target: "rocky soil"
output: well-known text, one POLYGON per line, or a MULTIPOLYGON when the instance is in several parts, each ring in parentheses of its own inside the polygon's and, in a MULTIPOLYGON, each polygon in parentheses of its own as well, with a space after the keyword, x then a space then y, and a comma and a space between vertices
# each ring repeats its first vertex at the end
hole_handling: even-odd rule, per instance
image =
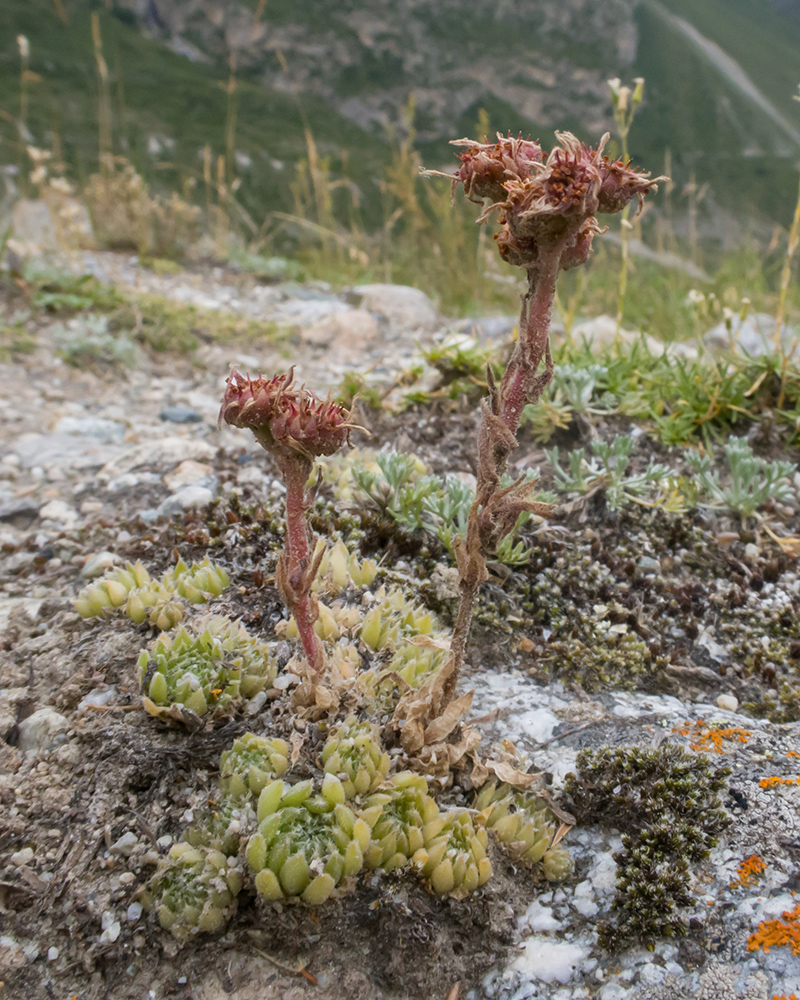
MULTIPOLYGON (((252 524, 242 510, 278 511, 280 484, 247 435, 216 426, 219 399, 229 363, 267 372, 291 365, 316 390, 334 389, 349 370, 389 383, 413 358, 417 344, 453 329, 422 294, 411 289, 369 286, 338 294, 322 284, 258 286, 219 270, 158 277, 125 257, 99 253, 81 263, 105 281, 276 324, 282 336, 247 345, 203 344, 192 359, 148 357, 133 371, 71 369, 55 356, 49 321, 37 324, 35 352, 1 364, 0 487, 0 964, 3 998, 238 1000, 460 997, 472 1000, 664 1000, 698 998, 767 1000, 800 991, 800 946, 747 951, 757 925, 794 909, 800 889, 800 733, 796 705, 800 582, 795 561, 763 535, 749 540, 706 515, 611 514, 600 501, 557 514, 540 532, 533 561, 486 585, 466 683, 476 691, 471 713, 486 750, 509 739, 532 771, 543 771, 557 801, 581 748, 691 744, 732 769, 722 803, 732 820, 708 860, 693 868, 685 937, 658 939, 653 950, 621 942, 610 951, 597 946, 597 927, 610 913, 624 821, 579 826, 568 835, 576 870, 563 884, 551 885, 494 850, 495 876, 467 901, 439 900, 407 878, 363 877, 352 895, 318 909, 270 909, 247 897, 226 931, 182 948, 144 912, 135 894, 214 788, 219 752, 247 728, 314 739, 313 730, 271 705, 193 733, 161 726, 142 711, 134 667, 149 631, 120 618, 82 621, 70 604, 80 588, 116 561, 140 558, 154 571, 209 553, 229 570, 233 585, 215 605, 269 638, 281 611, 267 578, 275 548, 266 517, 252 524), (649 644, 640 674, 625 675, 622 646, 600 683, 577 624, 572 638, 541 613, 562 604, 580 622, 591 622, 598 648, 611 628, 649 644), (767 670, 777 648, 790 695, 776 706, 778 680, 767 670), (765 863, 752 879, 740 879, 740 865, 754 855, 765 863), (714 723, 738 736, 703 739, 714 723)), ((377 446, 388 443, 421 453, 436 470, 469 473, 474 414, 420 411, 408 417, 365 415, 377 446)), ((383 537, 384 566, 421 599, 432 599, 431 578, 451 573, 446 554, 383 537)), ((316 530, 336 526, 336 500, 323 492, 316 530)), ((477 323, 478 335, 504 337, 509 320, 477 323)), ((783 513, 789 532, 800 528, 797 501, 783 513)), ((440 586, 435 609, 446 619, 449 599, 440 586)), ((458 778, 452 794, 466 801, 468 782, 458 778)), ((527 460, 544 458, 527 441, 527 460)))

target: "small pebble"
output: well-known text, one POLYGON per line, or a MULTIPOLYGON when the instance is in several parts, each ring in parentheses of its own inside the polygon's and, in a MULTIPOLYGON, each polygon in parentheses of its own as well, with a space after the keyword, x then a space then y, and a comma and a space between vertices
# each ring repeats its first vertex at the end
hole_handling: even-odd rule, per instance
POLYGON ((21 867, 29 864, 32 860, 34 856, 34 851, 31 847, 26 847, 12 854, 10 859, 12 864, 17 867, 21 867))
POLYGON ((131 872, 125 872, 119 875, 119 883, 124 886, 127 886, 135 881, 135 875, 131 872))
POLYGON ((178 405, 165 407, 160 413, 160 420, 178 424, 198 423, 202 421, 202 415, 187 407, 178 405))
POLYGON ((734 696, 729 694, 722 694, 717 699, 716 704, 721 709, 732 712, 736 712, 739 705, 738 699, 734 696))
POLYGON ((133 923, 138 921, 142 914, 143 908, 141 904, 137 902, 132 902, 127 908, 126 915, 129 922, 133 923))
POLYGON ((173 839, 171 835, 166 834, 158 838, 156 842, 158 847, 162 849, 165 849, 170 847, 173 841, 173 839))
POLYGON ((59 949, 53 946, 48 949, 47 954, 47 960, 51 962, 57 960, 59 953, 59 949))

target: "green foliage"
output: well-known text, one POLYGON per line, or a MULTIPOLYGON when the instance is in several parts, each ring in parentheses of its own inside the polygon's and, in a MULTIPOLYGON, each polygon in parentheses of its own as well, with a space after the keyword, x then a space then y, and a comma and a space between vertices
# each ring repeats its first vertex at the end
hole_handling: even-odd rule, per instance
POLYGON ((577 760, 577 775, 569 774, 565 790, 572 799, 580 823, 602 822, 623 829, 623 850, 614 856, 618 866, 613 919, 600 927, 601 944, 614 949, 629 941, 641 941, 651 946, 658 937, 685 934, 687 925, 676 910, 691 904, 690 865, 707 857, 719 833, 731 822, 719 799, 731 769, 712 766, 708 758, 671 745, 655 750, 627 747, 580 751, 577 760))
POLYGON ((491 877, 492 867, 487 855, 488 837, 485 828, 475 826, 467 810, 453 810, 441 814, 431 825, 426 837, 426 846, 415 859, 430 890, 437 893, 462 898, 481 886, 491 877))
MULTIPOLYGON (((19 310, 6 316, 0 306, 0 361, 7 361, 19 354, 29 354, 36 350, 36 340, 28 331, 26 325, 30 317, 26 310, 19 310)), ((3 249, 0 240, 0 251, 3 249)))
POLYGON ((730 482, 724 486, 720 483, 719 472, 712 467, 712 457, 694 452, 686 452, 686 458, 693 470, 701 489, 710 498, 707 506, 721 506, 744 517, 752 516, 759 507, 771 500, 784 503, 794 499, 794 488, 791 480, 796 470, 794 463, 787 461, 769 461, 755 456, 748 442, 740 438, 733 438, 725 445, 724 450, 730 472, 730 482))
POLYGON ((557 447, 544 452, 554 471, 556 487, 561 491, 583 495, 591 491, 604 490, 609 509, 615 510, 649 495, 670 476, 670 469, 665 465, 651 461, 643 472, 628 474, 628 468, 634 445, 633 437, 618 434, 611 442, 596 440, 592 442, 593 456, 587 457, 583 447, 569 451, 569 466, 566 470, 562 465, 557 447))
POLYGON ((389 757, 380 746, 377 727, 368 722, 359 722, 355 716, 350 716, 327 739, 322 752, 322 759, 325 773, 334 775, 342 782, 347 800, 372 791, 382 783, 388 773, 390 764, 389 757))
MULTIPOLYGON (((422 474, 424 467, 417 456, 391 451, 376 454, 377 470, 354 466, 351 474, 362 496, 356 495, 354 500, 368 500, 381 516, 394 521, 410 533, 421 532, 433 537, 452 554, 456 537, 465 535, 469 512, 475 497, 474 489, 455 475, 440 477, 422 474)), ((517 534, 530 516, 521 514, 516 527, 499 545, 496 555, 497 561, 510 565, 522 565, 528 560, 529 551, 517 534)), ((543 494, 535 498, 546 503, 550 496, 543 494)), ((511 478, 504 477, 502 487, 511 485, 511 478)), ((533 481, 537 473, 529 472, 528 478, 533 481)))
POLYGON ((289 746, 284 740, 276 738, 268 738, 248 733, 236 740, 230 750, 223 752, 220 759, 220 786, 227 795, 239 798, 249 793, 258 796, 271 778, 280 777, 288 768, 289 746))
POLYGON ((127 616, 138 625, 148 621, 151 626, 166 631, 176 626, 184 617, 184 600, 194 604, 204 603, 221 594, 230 582, 225 570, 205 557, 203 561, 189 566, 181 560, 159 580, 154 580, 140 562, 110 571, 104 578, 85 587, 73 602, 76 610, 84 618, 91 618, 103 614, 108 609, 122 608, 127 616))
POLYGON ((196 847, 182 841, 171 848, 168 860, 162 864, 140 898, 145 909, 155 911, 162 927, 169 930, 181 940, 186 940, 199 933, 212 933, 220 929, 235 911, 235 900, 242 887, 242 874, 239 868, 230 866, 228 857, 220 851, 205 847, 196 847))
POLYGON ((341 782, 333 774, 327 774, 319 793, 313 794, 313 781, 304 781, 290 787, 280 779, 267 784, 260 794, 257 807, 258 831, 248 841, 246 851, 247 864, 255 876, 255 885, 259 895, 268 900, 299 899, 309 905, 318 905, 325 901, 343 880, 357 874, 364 864, 364 852, 371 842, 371 829, 380 814, 380 808, 357 814, 345 804, 345 792, 341 782))
POLYGON ((45 264, 37 263, 26 263, 23 269, 23 276, 29 287, 29 294, 33 305, 49 313, 60 315, 68 315, 86 309, 108 312, 119 306, 123 300, 119 292, 112 286, 103 283, 91 275, 75 275, 45 264))
POLYGON ((438 383, 431 391, 432 396, 444 396, 451 400, 475 401, 486 393, 487 368, 491 367, 494 375, 502 376, 502 367, 497 360, 498 350, 491 345, 460 336, 446 339, 442 342, 424 350, 422 354, 424 361, 438 372, 438 383))
POLYGON ((145 706, 152 715, 170 715, 160 709, 176 706, 180 709, 188 709, 200 716, 225 711, 233 700, 240 696, 250 698, 273 683, 276 673, 276 665, 265 643, 249 634, 243 625, 224 616, 216 616, 189 628, 181 626, 173 635, 161 634, 149 651, 142 651, 139 660, 139 680, 146 692, 145 706))
POLYGON ((439 816, 438 806, 430 794, 425 776, 409 771, 402 771, 388 778, 387 787, 369 797, 365 802, 366 809, 381 807, 381 813, 373 829, 373 837, 365 855, 367 866, 388 872, 409 865, 415 854, 424 848, 426 841, 426 833, 439 816))
POLYGON ((487 828, 500 842, 504 849, 514 856, 531 863, 542 862, 545 867, 545 874, 548 880, 557 881, 567 876, 573 868, 569 853, 553 841, 556 833, 554 816, 546 802, 529 793, 518 791, 506 784, 492 781, 483 786, 476 798, 475 808, 481 811, 487 828))

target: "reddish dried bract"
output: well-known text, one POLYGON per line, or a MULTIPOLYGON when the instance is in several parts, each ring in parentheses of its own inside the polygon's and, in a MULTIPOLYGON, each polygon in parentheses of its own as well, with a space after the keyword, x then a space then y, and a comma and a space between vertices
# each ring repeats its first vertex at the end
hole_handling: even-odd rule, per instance
POLYGON ((546 157, 538 144, 520 139, 500 138, 494 146, 460 139, 455 144, 467 148, 460 156, 461 166, 453 178, 453 187, 462 184, 467 195, 473 201, 488 199, 491 203, 478 220, 484 222, 493 210, 500 210, 500 230, 496 236, 499 252, 507 263, 531 269, 538 267, 543 246, 559 245, 561 254, 561 269, 566 270, 586 262, 591 252, 593 238, 600 230, 594 218, 595 213, 618 213, 636 196, 642 204, 644 195, 650 192, 662 178, 635 171, 622 161, 612 161, 601 153, 609 136, 604 136, 596 149, 585 145, 570 133, 556 133, 559 142, 546 157))
POLYGON ((251 429, 262 446, 273 452, 288 449, 310 458, 332 454, 349 441, 349 433, 354 425, 350 421, 351 414, 330 399, 322 400, 302 386, 298 387, 294 384, 292 371, 266 380, 261 376, 254 380, 233 370, 228 378, 219 418, 234 426, 251 429))
POLYGON ((493 144, 484 144, 467 139, 455 140, 451 144, 466 147, 466 151, 460 155, 461 165, 453 180, 454 191, 459 183, 463 184, 465 192, 471 200, 478 201, 487 198, 494 202, 505 201, 507 196, 504 184, 513 179, 521 180, 529 177, 533 165, 542 163, 544 155, 538 143, 520 138, 503 137, 498 134, 498 141, 493 144))

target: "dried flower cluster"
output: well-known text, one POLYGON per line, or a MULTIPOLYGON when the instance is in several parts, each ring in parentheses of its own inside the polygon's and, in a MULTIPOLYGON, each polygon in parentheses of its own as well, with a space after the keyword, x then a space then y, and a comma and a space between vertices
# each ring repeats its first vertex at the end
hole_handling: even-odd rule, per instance
POLYGON ((255 380, 234 370, 228 377, 219 419, 237 427, 250 429, 261 445, 274 456, 286 486, 286 512, 287 526, 286 545, 276 568, 276 581, 284 603, 294 618, 310 667, 318 675, 324 671, 324 650, 313 628, 319 616, 317 601, 311 590, 324 550, 314 555, 313 539, 307 525, 307 514, 314 497, 315 489, 305 489, 316 457, 333 454, 347 442, 352 428, 351 413, 329 399, 321 400, 303 386, 296 387, 291 368, 288 373, 277 375, 268 380, 260 376, 255 380))
POLYGON ((452 653, 455 665, 446 697, 452 699, 463 661, 476 595, 481 584, 487 577, 485 559, 511 531, 524 511, 546 516, 550 509, 531 500, 532 484, 524 478, 501 490, 500 480, 513 449, 524 405, 537 402, 554 375, 549 339, 549 329, 558 273, 587 262, 594 236, 601 232, 594 215, 622 211, 635 196, 641 203, 658 181, 602 154, 609 135, 604 136, 596 149, 585 145, 570 133, 555 133, 559 143, 547 155, 537 142, 498 135, 498 142, 491 144, 462 139, 452 143, 462 148, 459 171, 451 178, 454 192, 460 183, 470 201, 487 202, 477 222, 484 222, 497 211, 500 225, 495 237, 502 259, 527 271, 528 288, 522 303, 517 346, 499 385, 488 371, 489 397, 483 401, 483 416, 478 445, 477 493, 469 517, 466 541, 456 548, 462 596, 453 636, 452 653))
POLYGON ((234 370, 229 375, 219 418, 236 427, 250 429, 261 445, 277 457, 288 452, 310 458, 331 455, 348 442, 351 428, 350 413, 329 399, 321 400, 303 386, 297 387, 293 380, 293 368, 268 380, 261 375, 255 380, 234 370))

